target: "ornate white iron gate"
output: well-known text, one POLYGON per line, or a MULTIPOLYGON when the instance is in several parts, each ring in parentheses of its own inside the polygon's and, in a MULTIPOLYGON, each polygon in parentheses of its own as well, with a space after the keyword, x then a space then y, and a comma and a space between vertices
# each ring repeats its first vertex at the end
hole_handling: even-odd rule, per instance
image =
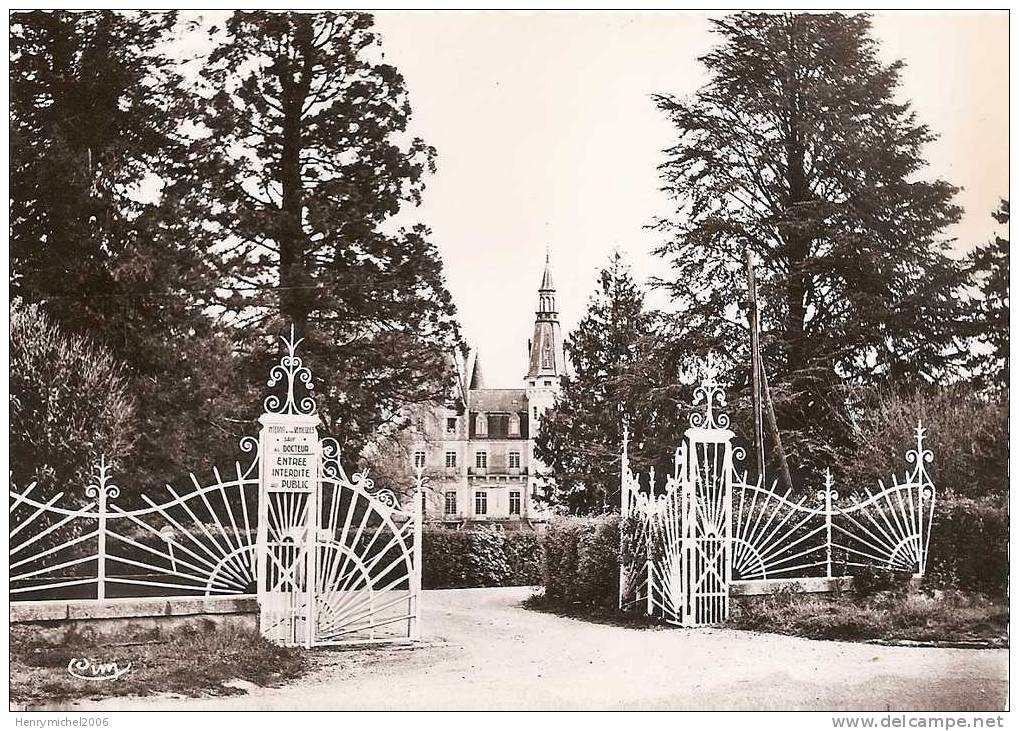
MULTIPOLYGON (((641 492, 636 476, 629 470, 627 443, 624 439, 623 464, 624 475, 622 513, 624 518, 635 517, 635 545, 642 545, 646 560, 643 568, 647 613, 660 615, 670 622, 684 626, 711 624, 724 620, 728 613, 731 576, 731 541, 733 434, 728 428, 728 416, 716 412, 715 406, 724 406, 724 394, 710 376, 695 392, 695 404, 705 400, 705 412, 692 414, 691 426, 676 453, 673 474, 666 479, 664 495, 654 498, 655 473, 650 471, 650 493, 641 492)), ((634 578, 624 565, 621 575, 621 605, 627 582, 634 578)))
POLYGON ((295 352, 300 342, 291 330, 290 338, 281 338, 288 351, 270 373, 269 387, 286 382, 286 397, 266 397, 260 439, 262 462, 258 542, 260 625, 263 636, 283 644, 328 645, 415 639, 419 636, 418 599, 420 589, 421 499, 425 478, 417 473, 411 510, 401 509, 397 495, 389 489, 375 490, 364 472, 348 478, 340 462, 339 444, 331 438, 319 440, 314 400, 309 396, 298 398, 295 392, 299 385, 312 388, 311 375, 295 352))
POLYGON ((686 520, 680 520, 685 545, 682 571, 686 600, 682 624, 687 625, 711 624, 723 620, 728 613, 731 558, 730 554, 732 433, 727 430, 710 427, 687 430, 685 451, 687 474, 681 485, 686 520))
POLYGON ((267 397, 258 440, 245 436, 240 446, 253 460, 224 476, 214 469, 214 482, 205 485, 192 473, 187 490, 166 486, 167 496, 160 503, 141 494, 145 507, 126 511, 116 503, 121 491, 112 481, 110 463, 100 458, 93 484, 83 489, 87 501, 61 507, 64 492, 45 498, 38 494, 36 482, 20 490, 12 479, 10 490, 10 597, 12 601, 162 597, 257 594, 262 634, 277 642, 304 646, 416 639, 420 635, 418 597, 420 592, 422 499, 426 478, 417 473, 410 507, 402 509, 398 495, 392 489, 376 489, 364 472, 348 477, 341 466, 338 442, 319 438, 314 399, 297 395, 297 388, 311 389, 311 375, 295 352, 300 341, 291 335, 282 339, 287 351, 270 373, 269 386, 283 385, 287 393, 267 397))
POLYGON ((796 496, 763 486, 763 476, 753 483, 734 466, 746 457, 743 448, 733 446, 734 435, 724 412, 725 394, 717 382, 713 361, 709 360, 702 383, 695 391, 694 406, 704 404, 704 413, 691 413, 691 425, 675 455, 673 474, 667 477, 662 494, 656 494, 654 469, 647 474, 648 490, 642 489, 640 477, 629 468, 628 437, 624 432, 622 459, 621 512, 624 520, 619 607, 643 605, 646 612, 685 627, 722 622, 728 617, 730 590, 734 584, 802 579, 828 579, 848 575, 854 567, 870 566, 923 575, 926 567, 936 491, 924 467, 934 456, 923 446, 924 430, 918 424, 916 448, 906 453, 907 462, 913 467, 901 482, 893 476, 893 485, 840 500, 829 472, 821 489, 796 496))
POLYGON ((419 635, 418 597, 420 590, 421 503, 422 475, 417 476, 418 487, 411 511, 401 508, 396 495, 387 489, 372 491, 372 482, 361 474, 348 481, 338 461, 324 461, 326 476, 321 483, 321 519, 316 542, 316 564, 314 644, 339 644, 351 642, 381 642, 399 639, 416 639, 419 635))

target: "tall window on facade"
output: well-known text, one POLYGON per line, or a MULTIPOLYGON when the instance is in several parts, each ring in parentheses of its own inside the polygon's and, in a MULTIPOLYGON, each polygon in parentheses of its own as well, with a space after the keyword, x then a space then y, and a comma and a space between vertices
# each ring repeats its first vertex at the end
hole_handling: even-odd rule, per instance
POLYGON ((475 515, 487 515, 487 491, 480 490, 475 493, 475 515))
POLYGON ((457 421, 455 417, 447 417, 446 422, 446 431, 449 433, 455 433, 457 424, 457 421))
POLYGON ((487 452, 483 451, 476 452, 476 467, 480 469, 487 468, 487 452))
POLYGON ((444 513, 447 515, 455 515, 457 512, 457 495, 455 491, 448 491, 445 493, 444 508, 444 513))
POLYGON ((424 468, 426 463, 426 457, 424 451, 415 451, 413 457, 413 463, 415 468, 424 468))
POLYGON ((517 491, 511 491, 509 494, 509 511, 510 515, 521 515, 521 492, 517 491))
POLYGON ((449 451, 445 453, 445 467, 450 468, 456 467, 457 462, 455 457, 457 456, 456 452, 449 451))
POLYGON ((520 467, 520 452, 516 451, 510 451, 509 454, 509 468, 514 469, 514 468, 519 469, 520 467))
POLYGON ((535 420, 538 419, 538 410, 537 406, 533 406, 533 417, 535 420))
POLYGON ((518 414, 512 413, 509 418, 508 432, 510 436, 520 436, 520 418, 518 414))
POLYGON ((487 435, 488 429, 487 418, 485 414, 479 414, 476 416, 475 427, 475 431, 477 435, 487 435))

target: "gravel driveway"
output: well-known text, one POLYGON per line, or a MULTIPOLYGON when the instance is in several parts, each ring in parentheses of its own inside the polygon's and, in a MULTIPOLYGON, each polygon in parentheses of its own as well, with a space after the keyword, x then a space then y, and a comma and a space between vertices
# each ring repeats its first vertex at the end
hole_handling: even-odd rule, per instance
POLYGON ((729 630, 633 629, 590 623, 523 609, 519 603, 531 593, 525 588, 424 591, 424 645, 412 649, 316 650, 317 669, 305 679, 278 689, 253 688, 247 695, 193 699, 164 697, 119 699, 83 704, 79 708, 156 710, 547 709, 788 709, 901 711, 1000 710, 1006 705, 1008 651, 906 648, 819 641, 729 630))

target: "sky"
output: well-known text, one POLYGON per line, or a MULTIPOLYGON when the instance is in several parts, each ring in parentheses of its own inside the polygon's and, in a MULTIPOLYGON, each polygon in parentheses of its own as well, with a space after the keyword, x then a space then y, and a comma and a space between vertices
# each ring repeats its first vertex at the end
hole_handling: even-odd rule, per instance
MULTIPOLYGON (((690 96, 707 78, 697 59, 716 43, 706 14, 666 12, 414 12, 375 13, 386 59, 404 74, 413 111, 411 131, 437 149, 437 171, 428 181, 421 207, 401 214, 429 225, 444 261, 447 283, 456 303, 465 338, 480 351, 487 387, 515 387, 522 383, 546 250, 550 252, 563 330, 568 333, 582 317, 599 270, 618 246, 639 280, 664 272, 661 261, 650 253, 658 239, 643 227, 670 211, 656 169, 674 138, 673 130, 651 100, 653 92, 690 96)), ((963 189, 957 200, 966 213, 953 231, 959 253, 989 239, 996 229, 990 214, 1008 191, 1008 13, 896 13, 875 14, 872 27, 884 62, 904 59, 902 96, 940 137, 925 150, 930 164, 924 177, 940 177, 963 189)))

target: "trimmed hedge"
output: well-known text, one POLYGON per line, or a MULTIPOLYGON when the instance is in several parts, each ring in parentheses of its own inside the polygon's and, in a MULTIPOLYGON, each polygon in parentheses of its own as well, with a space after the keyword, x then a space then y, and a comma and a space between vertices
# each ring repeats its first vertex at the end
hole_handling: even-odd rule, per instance
POLYGON ((619 579, 619 515, 606 515, 590 518, 559 518, 549 524, 544 534, 544 577, 545 599, 553 604, 576 605, 585 608, 614 608, 618 601, 619 579))
POLYGON ((529 531, 500 531, 484 528, 463 530, 428 526, 423 532, 422 555, 422 584, 425 589, 490 587, 526 585, 541 584, 542 550, 541 539, 536 533, 529 531))
POLYGON ((929 548, 927 582, 933 585, 973 590, 996 595, 1005 595, 1008 588, 1008 569, 1009 517, 1007 504, 990 498, 976 499, 950 496, 936 500, 929 548))

